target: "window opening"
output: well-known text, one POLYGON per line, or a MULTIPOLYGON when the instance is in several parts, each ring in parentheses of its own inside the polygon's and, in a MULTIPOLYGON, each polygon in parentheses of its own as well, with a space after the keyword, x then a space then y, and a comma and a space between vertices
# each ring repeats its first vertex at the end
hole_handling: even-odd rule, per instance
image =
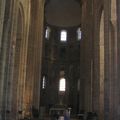
POLYGON ((60 40, 63 41, 67 41, 67 32, 64 30, 61 31, 60 40))
POLYGON ((50 35, 50 29, 51 28, 47 27, 45 33, 45 38, 48 39, 49 39, 50 35))
POLYGON ((42 85, 42 89, 45 89, 46 87, 46 80, 45 76, 43 76, 42 85))
POLYGON ((59 82, 59 91, 64 92, 66 88, 66 82, 65 78, 61 78, 59 82))
POLYGON ((81 40, 82 35, 81 30, 79 27, 77 30, 77 39, 80 40, 81 40))

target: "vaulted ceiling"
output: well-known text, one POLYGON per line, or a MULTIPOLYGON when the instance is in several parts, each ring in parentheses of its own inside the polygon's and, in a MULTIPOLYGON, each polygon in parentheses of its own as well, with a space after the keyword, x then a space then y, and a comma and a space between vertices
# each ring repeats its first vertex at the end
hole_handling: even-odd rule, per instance
POLYGON ((80 24, 81 20, 81 6, 79 1, 81 0, 49 0, 45 7, 45 19, 47 23, 53 25, 63 27, 76 26, 80 24))

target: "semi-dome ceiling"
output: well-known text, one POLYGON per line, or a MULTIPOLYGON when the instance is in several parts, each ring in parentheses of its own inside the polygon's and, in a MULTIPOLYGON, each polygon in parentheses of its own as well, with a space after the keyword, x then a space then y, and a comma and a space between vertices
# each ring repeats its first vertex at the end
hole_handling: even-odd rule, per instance
POLYGON ((71 26, 75 26, 80 24, 81 18, 81 8, 79 2, 78 2, 75 0, 49 0, 49 1, 45 8, 45 15, 46 21, 47 23, 52 25, 65 27, 68 26, 66 27, 71 26))

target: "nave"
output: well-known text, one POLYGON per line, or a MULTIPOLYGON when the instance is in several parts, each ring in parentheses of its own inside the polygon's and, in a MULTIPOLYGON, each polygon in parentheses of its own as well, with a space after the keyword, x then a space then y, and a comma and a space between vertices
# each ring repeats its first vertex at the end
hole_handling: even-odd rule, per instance
POLYGON ((120 43, 120 0, 0 0, 0 120, 22 120, 30 118, 34 120, 53 119, 57 119, 54 117, 63 115, 65 109, 71 108, 70 120, 90 119, 107 120, 120 120, 120 43), (59 115, 59 110, 63 112, 59 115), (92 118, 86 117, 90 115, 92 118), (92 117, 97 116, 97 119, 92 117))

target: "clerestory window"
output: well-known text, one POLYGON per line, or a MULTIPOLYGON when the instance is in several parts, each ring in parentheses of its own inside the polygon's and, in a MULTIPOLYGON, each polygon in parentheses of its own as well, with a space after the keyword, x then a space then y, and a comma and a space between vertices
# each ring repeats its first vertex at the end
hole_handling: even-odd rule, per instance
POLYGON ((77 30, 77 40, 81 40, 82 35, 81 30, 79 27, 77 30))
POLYGON ((51 28, 47 27, 45 33, 45 38, 48 39, 49 39, 50 35, 50 29, 51 28))
POLYGON ((46 87, 46 80, 45 76, 43 76, 42 83, 42 89, 45 89, 46 87))
POLYGON ((60 92, 64 92, 66 88, 66 82, 65 78, 61 78, 59 82, 59 90, 60 92))
POLYGON ((60 40, 64 42, 65 41, 67 41, 67 31, 66 30, 62 30, 60 36, 60 40))

